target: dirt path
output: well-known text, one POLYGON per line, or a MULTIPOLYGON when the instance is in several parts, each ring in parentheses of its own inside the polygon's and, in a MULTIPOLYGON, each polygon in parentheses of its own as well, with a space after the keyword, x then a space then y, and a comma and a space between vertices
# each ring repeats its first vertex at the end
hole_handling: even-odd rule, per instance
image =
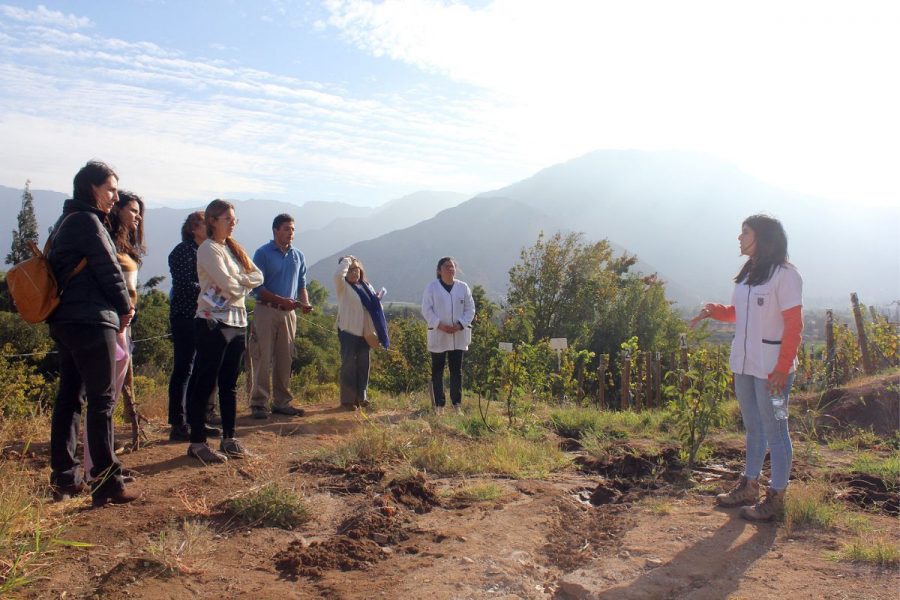
MULTIPOLYGON (((22 598, 180 599, 185 598, 410 598, 526 598, 530 599, 661 598, 896 598, 900 580, 896 572, 832 561, 827 554, 840 549, 836 534, 805 531, 788 538, 774 525, 752 525, 737 518, 737 511, 714 509, 711 497, 670 487, 649 498, 619 497, 622 502, 595 506, 585 501, 602 481, 601 475, 571 471, 544 481, 499 479, 504 494, 495 501, 467 505, 447 500, 440 492, 460 486, 460 479, 404 480, 391 489, 363 470, 353 473, 327 472, 307 463, 317 449, 336 444, 361 423, 360 416, 314 405, 305 418, 261 423, 242 415, 237 426, 242 437, 258 458, 203 468, 185 455, 185 445, 162 442, 163 431, 153 432, 151 446, 124 459, 139 475, 137 485, 145 497, 132 505, 92 510, 87 496, 55 505, 52 509, 71 516, 64 538, 92 544, 89 548, 61 547, 36 582, 16 594, 22 598), (315 511, 314 519, 296 531, 243 527, 226 521, 214 510, 218 503, 240 491, 275 478, 302 491, 315 511), (147 549, 165 528, 193 517, 215 531, 211 552, 203 563, 180 573, 167 570, 147 549), (209 518, 195 515, 202 505, 213 509, 209 518)), ((872 513, 873 524, 899 533, 895 516, 872 513)))

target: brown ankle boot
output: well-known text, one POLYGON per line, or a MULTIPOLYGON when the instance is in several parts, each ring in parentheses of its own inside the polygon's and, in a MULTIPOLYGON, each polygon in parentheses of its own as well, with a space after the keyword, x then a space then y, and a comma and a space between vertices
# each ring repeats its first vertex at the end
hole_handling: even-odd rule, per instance
POLYGON ((746 506, 756 503, 759 497, 759 482, 756 480, 750 480, 745 476, 742 475, 735 487, 729 491, 716 496, 716 502, 719 506, 726 507, 746 506))
POLYGON ((780 491, 768 488, 764 499, 752 506, 745 506, 741 508, 740 514, 742 518, 752 521, 771 521, 783 513, 784 506, 785 490, 780 491))

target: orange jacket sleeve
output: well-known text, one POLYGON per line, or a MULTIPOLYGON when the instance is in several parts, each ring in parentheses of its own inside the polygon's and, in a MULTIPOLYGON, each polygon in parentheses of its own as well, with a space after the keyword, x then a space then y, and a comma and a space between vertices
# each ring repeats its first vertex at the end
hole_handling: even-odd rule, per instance
POLYGON ((735 322, 736 318, 735 308, 733 305, 711 304, 707 306, 710 308, 710 317, 718 321, 729 322, 735 322))
POLYGON ((798 305, 782 312, 784 320, 784 328, 778 362, 774 370, 783 373, 788 373, 797 354, 802 338, 802 334, 803 327, 802 306, 798 305))

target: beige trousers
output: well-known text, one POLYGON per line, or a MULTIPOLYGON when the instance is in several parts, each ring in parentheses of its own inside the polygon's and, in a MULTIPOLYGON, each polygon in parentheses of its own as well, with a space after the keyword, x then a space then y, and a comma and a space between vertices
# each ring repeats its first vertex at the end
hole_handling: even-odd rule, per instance
POLYGON ((250 406, 269 409, 270 399, 273 407, 281 408, 290 404, 292 400, 290 389, 291 365, 294 354, 294 341, 296 333, 296 314, 292 311, 283 311, 258 303, 255 308, 249 341, 249 351, 252 361, 252 370, 253 380, 250 397, 250 406))

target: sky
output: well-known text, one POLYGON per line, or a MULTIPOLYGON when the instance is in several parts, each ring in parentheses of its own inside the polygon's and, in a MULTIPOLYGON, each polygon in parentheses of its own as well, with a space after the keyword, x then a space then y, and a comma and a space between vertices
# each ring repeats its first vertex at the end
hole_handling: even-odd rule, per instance
POLYGON ((151 205, 198 206, 213 198, 339 201, 371 207, 419 190, 447 190, 474 195, 525 179, 539 170, 598 149, 684 150, 726 161, 773 185, 849 204, 900 206, 900 1, 730 1, 482 0, 469 2, 437 0, 214 1, 114 0, 21 2, 0 0, 0 185, 70 192, 73 174, 90 158, 102 159, 117 168, 121 187, 141 193, 151 205))

